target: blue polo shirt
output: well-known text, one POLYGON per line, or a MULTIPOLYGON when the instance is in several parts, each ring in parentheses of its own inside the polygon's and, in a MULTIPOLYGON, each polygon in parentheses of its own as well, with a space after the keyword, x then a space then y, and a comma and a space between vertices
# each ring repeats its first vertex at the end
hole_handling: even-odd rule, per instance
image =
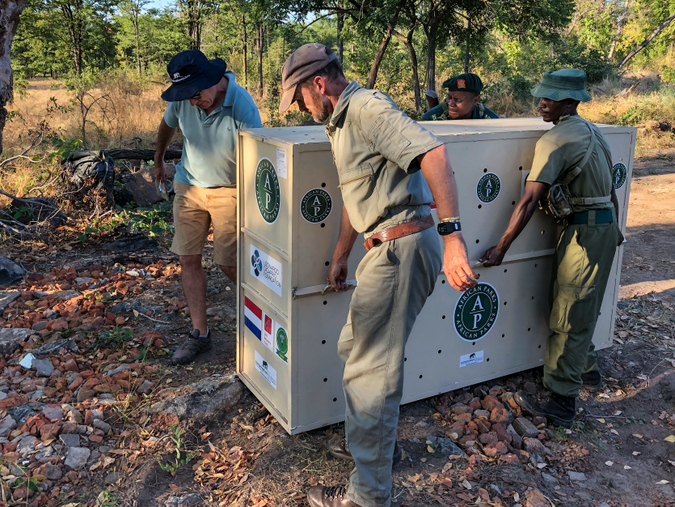
POLYGON ((236 83, 234 73, 228 70, 224 75, 229 81, 223 103, 208 115, 200 107, 191 105, 189 100, 168 103, 164 116, 165 123, 172 128, 180 127, 184 138, 182 157, 176 168, 175 180, 184 184, 202 187, 236 186, 236 152, 237 130, 262 127, 258 108, 247 90, 236 83))

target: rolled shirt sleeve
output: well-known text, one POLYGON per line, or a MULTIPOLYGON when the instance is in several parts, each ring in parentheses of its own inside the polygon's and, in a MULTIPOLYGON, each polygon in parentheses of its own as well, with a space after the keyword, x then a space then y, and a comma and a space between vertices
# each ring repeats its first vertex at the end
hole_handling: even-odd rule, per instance
POLYGON ((396 164, 408 173, 413 173, 419 171, 420 167, 417 157, 443 144, 441 140, 404 114, 389 98, 381 94, 372 97, 361 109, 360 119, 363 132, 373 145, 374 149, 388 160, 396 164))

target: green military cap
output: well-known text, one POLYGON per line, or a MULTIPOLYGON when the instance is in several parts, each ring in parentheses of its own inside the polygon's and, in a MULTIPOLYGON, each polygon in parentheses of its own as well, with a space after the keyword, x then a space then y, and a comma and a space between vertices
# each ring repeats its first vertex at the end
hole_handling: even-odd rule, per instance
POLYGON ((447 88, 449 92, 456 91, 463 91, 472 92, 478 94, 481 92, 484 86, 479 76, 472 73, 465 73, 447 80, 442 85, 442 87, 447 88))
POLYGON ((587 102, 593 99, 585 90, 586 75, 583 70, 570 68, 556 71, 546 71, 540 84, 531 90, 531 94, 535 97, 540 98, 546 98, 555 101, 561 101, 567 99, 571 99, 583 102, 587 102))

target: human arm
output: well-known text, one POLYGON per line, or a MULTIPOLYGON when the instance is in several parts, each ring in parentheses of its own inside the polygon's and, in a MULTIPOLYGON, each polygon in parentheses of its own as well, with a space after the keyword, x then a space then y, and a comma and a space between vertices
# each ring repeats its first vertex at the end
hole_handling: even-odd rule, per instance
MULTIPOLYGON (((445 145, 441 145, 418 157, 422 173, 431 189, 437 209, 439 219, 454 217, 459 217, 458 193, 455 178, 448 157, 445 145)), ((467 249, 461 232, 456 232, 442 237, 444 242, 444 251, 443 270, 450 284, 457 290, 466 290, 476 285, 477 276, 469 265, 467 249)))
POLYGON ((156 180, 161 181, 166 181, 166 170, 164 162, 164 157, 169 145, 175 134, 176 128, 169 127, 164 118, 161 121, 158 131, 158 136, 154 160, 154 165, 155 169, 154 174, 156 180))
POLYGON ((340 230, 338 239, 331 263, 327 275, 327 283, 337 292, 344 290, 348 272, 348 258, 358 235, 358 233, 352 226, 346 208, 343 206, 341 218, 340 230))
MULTIPOLYGON (((611 195, 611 201, 614 206, 616 214, 617 220, 618 222, 619 212, 619 208, 618 199, 614 188, 612 186, 611 195)), ((623 243, 625 239, 617 223, 617 228, 619 233, 619 237, 617 246, 619 246, 623 243)))
POLYGON ((510 220, 507 228, 497 245, 488 249, 479 260, 483 265, 487 267, 501 264, 504 256, 512 244, 528 223, 537 207, 538 202, 544 195, 548 187, 546 183, 528 181, 525 185, 524 194, 518 202, 510 220))

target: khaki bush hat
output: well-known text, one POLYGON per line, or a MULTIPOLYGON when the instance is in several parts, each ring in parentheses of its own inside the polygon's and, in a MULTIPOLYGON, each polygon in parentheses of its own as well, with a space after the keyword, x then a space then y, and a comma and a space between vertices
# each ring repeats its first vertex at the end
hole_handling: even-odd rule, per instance
POLYGON ((566 99, 570 99, 587 102, 593 99, 585 90, 586 75, 583 70, 570 68, 556 71, 546 71, 540 84, 531 90, 531 94, 535 97, 540 98, 546 98, 555 101, 561 101, 566 99))
POLYGON ((282 84, 283 92, 279 108, 280 113, 286 111, 294 101, 297 85, 301 83, 325 67, 332 61, 338 61, 337 55, 332 50, 321 44, 315 43, 310 43, 302 46, 293 52, 283 65, 282 70, 282 84))

